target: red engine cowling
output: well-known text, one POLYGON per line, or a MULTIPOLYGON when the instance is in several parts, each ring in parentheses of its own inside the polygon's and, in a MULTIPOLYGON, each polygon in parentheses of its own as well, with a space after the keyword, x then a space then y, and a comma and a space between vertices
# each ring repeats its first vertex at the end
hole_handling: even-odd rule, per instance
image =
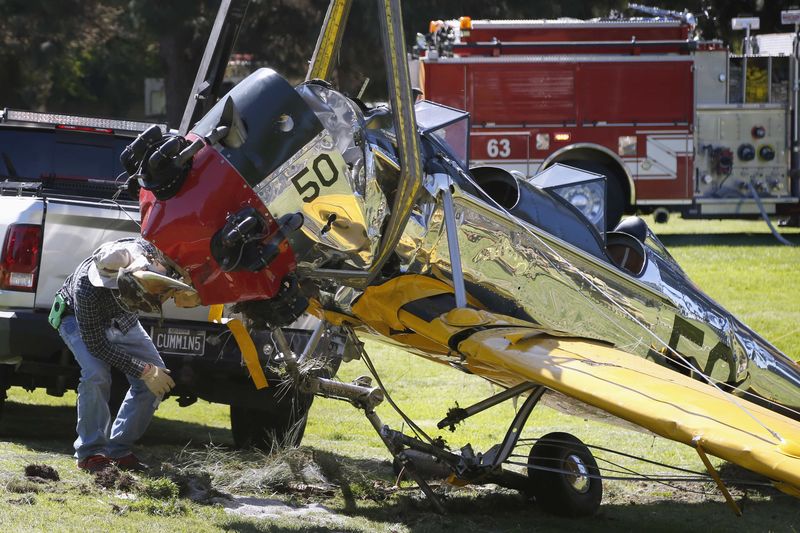
MULTIPOLYGON (((299 246, 298 231, 303 223, 302 209, 287 209, 277 218, 269 210, 262 195, 281 192, 265 188, 268 177, 315 139, 324 128, 312 109, 286 80, 270 69, 259 69, 237 85, 202 118, 185 138, 170 134, 164 135, 156 127, 144 132, 126 149, 121 158, 124 167, 142 188, 139 194, 142 217, 142 236, 151 242, 188 273, 203 304, 269 301, 252 309, 276 311, 271 321, 287 319, 304 308, 304 299, 298 296, 298 285, 291 275, 298 265, 293 246, 299 246)), ((291 183, 277 183, 274 187, 291 187, 291 183)))
MULTIPOLYGON (((279 239, 277 256, 264 268, 255 272, 241 269, 225 271, 211 253, 212 239, 227 223, 231 215, 249 207, 255 209, 262 216, 266 229, 263 242, 280 235, 280 228, 253 190, 235 168, 213 147, 206 145, 194 156, 190 172, 177 194, 167 200, 159 200, 148 190, 142 188, 139 199, 142 216, 142 236, 151 242, 187 272, 204 305, 268 299, 278 295, 283 279, 296 268, 295 254, 285 239, 279 239)), ((190 134, 186 140, 193 141, 198 137, 190 134)))

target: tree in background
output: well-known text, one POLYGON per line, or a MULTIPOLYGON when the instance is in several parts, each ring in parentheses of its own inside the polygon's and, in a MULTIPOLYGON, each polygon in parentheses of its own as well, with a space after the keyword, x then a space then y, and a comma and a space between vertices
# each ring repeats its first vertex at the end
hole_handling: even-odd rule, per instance
MULTIPOLYGON (((163 77, 165 81, 167 123, 172 127, 177 127, 180 123, 185 105, 190 93, 194 79, 208 36, 219 6, 219 0, 130 0, 127 6, 127 16, 143 43, 152 43, 160 61, 160 74, 151 77, 163 77)), ((139 76, 138 86, 140 91, 143 85, 141 72, 139 76)))
MULTIPOLYGON (((4 73, 0 91, 0 106, 111 116, 142 118, 144 77, 165 78, 168 124, 178 126, 220 0, 0 0, 0 72, 4 73)), ((267 64, 294 82, 302 81, 328 4, 328 0, 252 0, 235 51, 249 54, 256 64, 267 64)), ((625 11, 626 0, 559 0, 498 0, 494 2, 471 0, 404 0, 403 8, 406 42, 412 45, 416 32, 425 32, 431 19, 453 19, 463 15, 492 19, 576 17, 589 18, 608 15, 612 10, 625 11)), ((371 82, 365 98, 374 100, 385 99, 386 85, 377 17, 377 3, 373 0, 354 0, 334 78, 339 88, 353 95, 368 77, 371 82)), ((741 15, 761 16, 761 33, 791 30, 780 26, 779 11, 787 8, 790 0, 639 0, 643 3, 680 11, 686 9, 696 14, 705 39, 719 38, 727 43, 740 41, 741 35, 730 31, 730 18, 741 15)))
POLYGON ((152 67, 152 51, 126 21, 123 1, 77 0, 0 0, 0 70, 3 74, 3 81, 0 85, 0 105, 25 109, 63 111, 100 115, 123 115, 131 112, 131 101, 141 105, 142 83, 131 84, 131 73, 138 76, 152 67))

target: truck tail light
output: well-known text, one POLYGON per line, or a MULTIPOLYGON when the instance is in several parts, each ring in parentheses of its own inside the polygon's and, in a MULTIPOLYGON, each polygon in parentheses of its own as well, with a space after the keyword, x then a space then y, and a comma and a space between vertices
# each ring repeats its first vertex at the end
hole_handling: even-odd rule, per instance
POLYGON ((38 270, 41 247, 42 229, 41 225, 27 224, 13 224, 8 227, 0 259, 0 289, 13 290, 28 292, 33 292, 36 288, 38 270))

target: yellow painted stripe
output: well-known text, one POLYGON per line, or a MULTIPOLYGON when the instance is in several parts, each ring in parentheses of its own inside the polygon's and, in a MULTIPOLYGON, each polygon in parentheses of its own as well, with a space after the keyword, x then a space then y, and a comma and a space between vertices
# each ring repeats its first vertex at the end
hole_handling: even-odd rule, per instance
POLYGON ((221 322, 224 307, 221 303, 217 305, 213 305, 209 307, 208 318, 208 322, 221 322))
POLYGON ((246 365, 257 390, 268 387, 267 379, 260 364, 255 346, 249 334, 241 321, 237 319, 232 319, 227 322, 228 327, 232 333, 236 341, 246 365))
POLYGON ((332 0, 319 40, 318 46, 309 69, 307 79, 329 79, 333 69, 334 57, 339 47, 344 30, 344 26, 348 17, 352 0, 332 0))

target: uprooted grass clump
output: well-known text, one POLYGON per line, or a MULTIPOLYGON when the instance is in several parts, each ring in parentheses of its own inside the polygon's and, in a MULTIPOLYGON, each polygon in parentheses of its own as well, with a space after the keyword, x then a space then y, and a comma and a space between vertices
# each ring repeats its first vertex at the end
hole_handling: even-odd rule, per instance
POLYGON ((183 515, 187 513, 188 509, 185 503, 178 499, 161 500, 145 497, 137 500, 131 503, 129 510, 144 512, 151 515, 160 516, 172 516, 183 515))
POLYGON ((55 468, 45 464, 32 464, 25 465, 25 476, 29 478, 36 478, 44 480, 59 481, 60 479, 59 475, 55 468))
POLYGON ((143 480, 137 492, 144 497, 161 500, 176 499, 179 497, 179 486, 169 478, 163 477, 162 478, 148 479, 143 480))
POLYGON ((183 450, 172 464, 162 466, 163 471, 181 486, 181 494, 197 501, 224 493, 310 492, 332 492, 335 487, 329 482, 316 462, 312 451, 298 448, 286 448, 273 450, 271 454, 259 450, 246 451, 233 451, 217 446, 210 445, 202 450, 183 450))
POLYGON ((173 516, 186 514, 188 509, 185 503, 179 499, 179 488, 177 484, 169 478, 163 477, 159 478, 145 478, 139 484, 137 490, 139 498, 130 504, 130 510, 145 512, 152 515, 161 516, 173 516))
POLYGON ((137 480, 130 474, 122 471, 115 466, 110 466, 94 474, 94 480, 95 484, 106 489, 116 489, 125 492, 130 492, 138 488, 137 480))

